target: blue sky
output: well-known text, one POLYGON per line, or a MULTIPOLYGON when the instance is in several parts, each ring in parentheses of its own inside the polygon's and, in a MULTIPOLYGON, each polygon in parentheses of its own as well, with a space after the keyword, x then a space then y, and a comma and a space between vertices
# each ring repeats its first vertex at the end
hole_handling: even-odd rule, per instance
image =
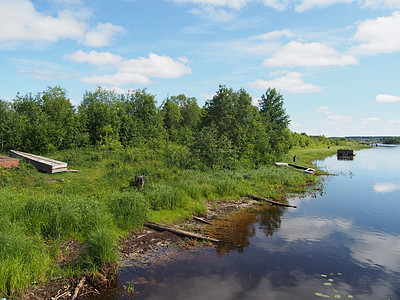
POLYGON ((221 83, 236 90, 243 88, 250 93, 255 103, 269 87, 275 87, 284 97, 286 112, 290 115, 292 131, 314 135, 337 136, 372 135, 400 135, 400 0, 113 0, 34 0, 0 0, 0 99, 11 100, 19 93, 38 93, 50 86, 58 85, 66 89, 73 104, 78 106, 85 91, 92 91, 99 85, 117 92, 146 88, 149 93, 155 95, 159 105, 167 96, 182 94, 191 97, 196 97, 200 106, 213 96, 221 83))

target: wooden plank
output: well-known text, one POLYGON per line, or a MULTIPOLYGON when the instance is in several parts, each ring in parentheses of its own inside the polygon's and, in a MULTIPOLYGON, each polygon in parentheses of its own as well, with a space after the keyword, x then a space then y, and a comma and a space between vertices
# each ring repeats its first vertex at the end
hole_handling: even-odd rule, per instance
POLYGON ((63 172, 67 171, 67 163, 55 160, 40 156, 27 153, 19 151, 11 150, 10 151, 10 156, 13 157, 21 157, 28 162, 34 165, 41 171, 48 173, 52 173, 63 172))

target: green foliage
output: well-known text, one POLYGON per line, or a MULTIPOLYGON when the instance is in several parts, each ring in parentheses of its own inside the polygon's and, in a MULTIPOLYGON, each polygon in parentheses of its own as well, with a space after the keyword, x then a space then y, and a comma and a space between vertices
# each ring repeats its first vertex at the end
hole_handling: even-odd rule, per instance
POLYGON ((141 226, 146 219, 148 215, 149 204, 144 198, 143 194, 137 192, 132 191, 128 192, 122 193, 117 193, 112 196, 108 204, 111 212, 112 213, 118 227, 124 230, 137 228, 137 227, 141 226))
POLYGON ((387 137, 383 139, 383 144, 400 144, 400 137, 387 137))
POLYGON ((108 263, 115 263, 118 257, 117 250, 117 237, 116 233, 112 228, 101 226, 94 228, 87 238, 85 246, 85 251, 89 263, 99 267, 106 265, 108 263))

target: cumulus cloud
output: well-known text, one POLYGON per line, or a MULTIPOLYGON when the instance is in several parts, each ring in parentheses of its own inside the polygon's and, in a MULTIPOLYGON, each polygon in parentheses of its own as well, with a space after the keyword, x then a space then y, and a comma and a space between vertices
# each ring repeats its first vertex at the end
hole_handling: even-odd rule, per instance
POLYGON ((261 35, 257 36, 257 39, 266 40, 276 39, 281 38, 292 38, 296 35, 291 31, 286 29, 282 30, 281 30, 269 32, 264 34, 259 34, 261 35))
POLYGON ((323 8, 336 4, 349 4, 354 2, 356 0, 301 0, 299 4, 295 5, 295 10, 299 12, 303 12, 314 8, 323 8))
POLYGON ((319 92, 323 89, 321 87, 311 84, 305 83, 303 79, 303 74, 296 72, 290 72, 279 78, 268 81, 260 79, 248 83, 249 86, 262 90, 268 89, 269 87, 279 89, 277 90, 287 91, 293 93, 312 93, 319 92))
POLYGON ((107 52, 100 52, 92 51, 87 53, 81 50, 67 56, 72 61, 81 63, 86 62, 98 66, 108 65, 112 66, 116 69, 116 73, 112 74, 97 75, 89 77, 85 77, 81 79, 84 83, 107 84, 117 87, 132 83, 147 84, 151 83, 151 78, 178 78, 184 75, 191 73, 191 69, 183 63, 164 55, 161 56, 153 53, 150 53, 148 58, 142 57, 135 59, 127 59, 120 56, 107 52))
POLYGON ((351 48, 354 53, 365 55, 372 55, 384 53, 391 53, 400 51, 400 11, 398 11, 387 17, 379 17, 375 19, 370 19, 363 21, 358 24, 358 28, 352 39, 362 44, 351 48))
POLYGON ((205 5, 216 6, 224 6, 236 9, 240 9, 241 8, 245 5, 250 2, 252 2, 255 0, 172 0, 173 2, 181 4, 182 3, 189 3, 205 5))
POLYGON ((389 103, 400 102, 400 97, 386 94, 380 94, 376 96, 375 101, 376 102, 385 103, 389 103))
POLYGON ((378 9, 386 8, 387 9, 400 9, 400 1, 396 0, 365 0, 365 2, 363 5, 363 7, 378 9))
POLYGON ((116 35, 125 33, 125 31, 122 27, 114 25, 110 23, 106 23, 106 24, 99 23, 96 27, 92 29, 85 33, 83 40, 83 44, 88 45, 86 46, 99 47, 106 46, 110 44, 110 42, 116 35))
POLYGON ((307 43, 303 43, 295 41, 292 41, 274 54, 271 58, 267 59, 262 64, 267 67, 310 67, 333 66, 338 66, 355 65, 359 63, 356 58, 350 55, 343 55, 333 48, 319 42, 307 43))
POLYGON ((1 0, 0 5, 0 43, 5 42, 55 42, 64 39, 70 39, 89 46, 101 46, 108 45, 114 36, 124 32, 123 28, 109 23, 105 24, 99 24, 94 28, 90 28, 85 19, 89 14, 77 11, 69 10, 62 10, 57 12, 56 16, 47 15, 36 10, 32 2, 27 0, 19 0, 7 1, 1 0))
POLYGON ((400 119, 396 119, 398 120, 390 120, 389 123, 392 124, 400 124, 400 119))
POLYGON ((79 50, 71 54, 65 55, 65 58, 69 58, 72 62, 81 63, 87 62, 88 63, 96 66, 109 65, 117 65, 121 62, 123 58, 121 56, 113 54, 109 52, 99 52, 95 51, 85 52, 81 50, 79 50))

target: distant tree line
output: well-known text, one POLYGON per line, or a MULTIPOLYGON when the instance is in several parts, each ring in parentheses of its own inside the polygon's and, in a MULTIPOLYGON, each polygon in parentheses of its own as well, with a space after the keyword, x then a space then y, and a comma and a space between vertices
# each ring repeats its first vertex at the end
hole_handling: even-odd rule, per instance
POLYGON ((129 147, 143 147, 147 149, 166 149, 172 155, 177 151, 189 159, 184 161, 191 164, 201 164, 211 167, 243 163, 256 165, 267 163, 286 153, 293 147, 305 147, 320 143, 333 143, 324 136, 314 137, 290 132, 288 128, 289 118, 285 111, 283 96, 274 89, 269 88, 261 97, 258 107, 253 105, 251 96, 243 89, 236 91, 221 85, 213 98, 207 101, 203 107, 199 107, 195 98, 182 95, 167 97, 158 108, 154 95, 149 94, 145 89, 130 91, 124 95, 99 87, 94 91, 86 91, 80 104, 76 108, 72 105, 66 90, 58 86, 52 87, 34 96, 30 94, 22 95, 18 94, 11 102, 0 100, 0 139, 2 152, 12 149, 36 153, 43 153, 71 148, 84 147, 92 145, 113 150, 129 147))
POLYGON ((383 138, 383 144, 399 144, 400 146, 400 137, 387 137, 383 138))

